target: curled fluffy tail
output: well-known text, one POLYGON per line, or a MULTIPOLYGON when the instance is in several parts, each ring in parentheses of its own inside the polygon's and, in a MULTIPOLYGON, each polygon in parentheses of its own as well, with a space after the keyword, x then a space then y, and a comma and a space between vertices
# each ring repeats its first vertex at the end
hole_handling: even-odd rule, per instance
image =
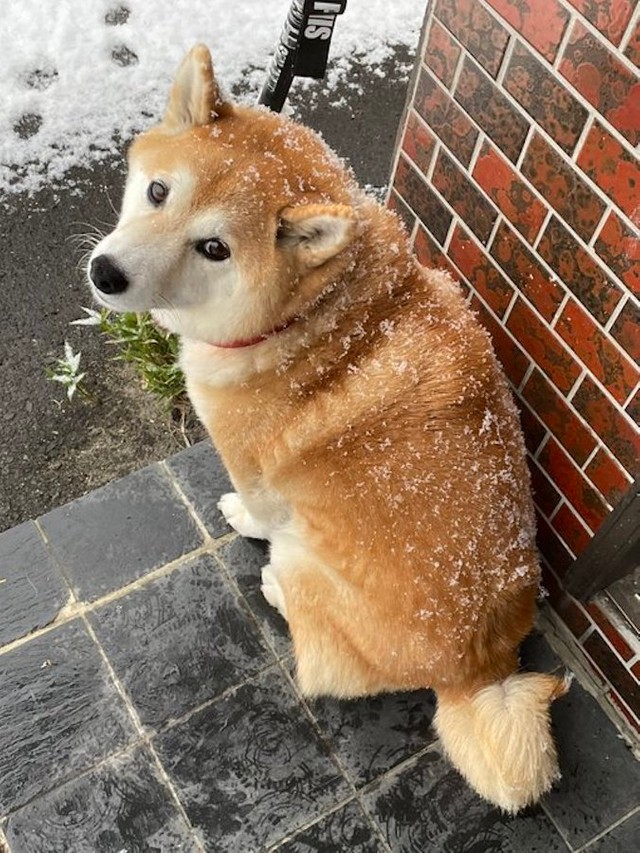
POLYGON ((439 691, 435 726, 449 759, 478 793, 507 812, 514 813, 538 800, 559 776, 556 750, 551 733, 549 710, 550 703, 568 690, 569 680, 543 674, 514 674, 502 682, 490 685, 474 693, 450 690, 439 691))

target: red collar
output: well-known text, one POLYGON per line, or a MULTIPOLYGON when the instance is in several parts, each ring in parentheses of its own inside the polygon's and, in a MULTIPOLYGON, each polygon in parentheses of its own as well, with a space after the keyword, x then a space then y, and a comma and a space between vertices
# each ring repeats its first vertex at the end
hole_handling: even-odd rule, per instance
POLYGON ((295 322, 298 318, 294 316, 291 319, 268 332, 253 338, 244 339, 240 339, 222 343, 218 343, 210 342, 210 345, 219 348, 231 349, 248 347, 256 345, 285 330, 295 322))

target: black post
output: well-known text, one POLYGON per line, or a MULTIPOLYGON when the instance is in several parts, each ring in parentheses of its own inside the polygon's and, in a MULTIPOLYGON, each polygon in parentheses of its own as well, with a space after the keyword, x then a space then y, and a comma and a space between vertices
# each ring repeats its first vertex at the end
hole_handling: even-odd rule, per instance
POLYGON ((287 97, 294 76, 309 77, 319 79, 325 76, 330 43, 336 16, 344 12, 347 4, 347 0, 293 0, 267 75, 267 79, 259 96, 258 103, 266 106, 273 111, 280 112, 287 97))

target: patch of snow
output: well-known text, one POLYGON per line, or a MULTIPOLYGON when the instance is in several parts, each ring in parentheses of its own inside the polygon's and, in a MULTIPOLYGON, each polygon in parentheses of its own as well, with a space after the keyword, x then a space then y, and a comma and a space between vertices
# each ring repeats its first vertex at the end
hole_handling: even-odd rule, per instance
MULTIPOLYGON (((158 120, 164 108, 170 83, 183 54, 197 41, 211 46, 218 78, 226 88, 243 92, 243 100, 255 101, 289 8, 289 0, 239 0, 235 4, 220 0, 98 0, 60 0, 44 6, 40 0, 3 0, 0 81, 0 192, 35 191, 46 182, 57 182, 71 166, 89 164, 117 153, 119 143, 158 120)), ((356 63, 380 75, 379 65, 399 46, 415 48, 425 5, 415 0, 396 0, 391 6, 382 0, 349 0, 346 12, 336 20, 327 80, 330 89, 349 79, 349 73, 356 63)))

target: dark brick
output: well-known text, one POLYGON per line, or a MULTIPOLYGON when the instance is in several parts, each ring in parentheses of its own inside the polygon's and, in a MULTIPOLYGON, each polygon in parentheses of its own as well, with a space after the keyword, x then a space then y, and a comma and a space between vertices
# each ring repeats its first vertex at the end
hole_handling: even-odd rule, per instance
POLYGON ((567 86, 559 80, 522 44, 518 43, 512 54, 503 83, 505 88, 568 154, 572 153, 587 119, 588 112, 571 94, 567 86))
POLYGON ((514 292, 514 288, 498 270, 476 242, 461 226, 457 225, 452 236, 449 246, 449 256, 474 288, 499 318, 503 316, 510 302, 514 292))
POLYGON ((483 243, 487 242, 497 216, 496 212, 490 203, 474 185, 468 177, 443 150, 439 152, 432 178, 432 182, 435 187, 483 243))
POLYGON ((465 60, 455 92, 455 98, 512 162, 516 161, 522 149, 529 127, 529 122, 507 99, 495 84, 468 56, 465 60))
POLYGON ((435 193, 427 184, 425 179, 409 163, 402 155, 398 162, 394 182, 394 188, 432 233, 441 244, 445 241, 447 233, 452 216, 435 193))
POLYGON ((588 375, 582 381, 572 401, 577 410, 610 450, 615 459, 633 476, 640 472, 640 436, 615 405, 609 400, 588 375))
POLYGON ((477 129, 448 93, 443 90, 429 73, 422 68, 420 75, 413 106, 431 129, 460 161, 465 166, 469 164, 474 148, 478 134, 477 129))
POLYGON ((565 401, 538 370, 534 370, 522 390, 522 396, 551 432, 561 443, 579 465, 583 464, 596 446, 596 442, 589 430, 583 425, 565 401))
POLYGON ((604 204, 579 176, 575 167, 562 158, 544 139, 541 134, 535 133, 529 144, 522 166, 522 172, 532 183, 540 193, 585 242, 589 241, 605 210, 604 204))
POLYGON ((592 375, 599 380, 614 398, 623 405, 640 379, 640 370, 612 343, 610 339, 579 304, 570 299, 564 307, 555 327, 557 332, 570 348, 586 366, 592 375))
POLYGON ((555 484, 594 533, 608 516, 609 511, 601 498, 571 461, 566 453, 552 437, 545 445, 538 456, 541 465, 551 478, 555 484))
POLYGON ((496 78, 509 38, 508 33, 495 17, 475 0, 438 0, 434 11, 439 18, 492 77, 496 78))
POLYGON ((498 229, 491 248, 491 254, 521 293, 529 299, 545 320, 550 321, 555 315, 564 295, 563 289, 541 264, 534 255, 508 226, 502 223, 498 229))
POLYGON ((449 89, 454 78, 455 70, 461 51, 460 47, 436 19, 432 19, 431 27, 424 54, 424 61, 433 72, 441 81, 449 89))
POLYGON ((601 325, 605 325, 622 297, 622 291, 609 277, 557 218, 552 216, 538 245, 537 252, 553 269, 577 298, 601 325))

